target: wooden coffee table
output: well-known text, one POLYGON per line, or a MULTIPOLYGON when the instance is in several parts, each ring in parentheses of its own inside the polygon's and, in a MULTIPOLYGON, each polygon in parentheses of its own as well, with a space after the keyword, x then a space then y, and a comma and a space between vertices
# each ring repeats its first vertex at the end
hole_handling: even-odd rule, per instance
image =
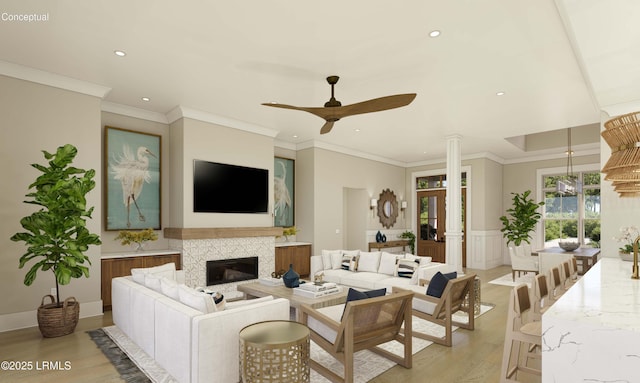
POLYGON ((268 286, 258 282, 252 282, 254 283, 240 284, 237 286, 237 290, 245 293, 248 299, 254 297, 263 297, 271 295, 275 297, 288 299, 290 302, 290 306, 296 310, 296 319, 299 323, 301 320, 299 307, 304 304, 311 306, 313 308, 319 308, 341 304, 346 302, 348 288, 343 286, 341 292, 317 298, 309 298, 294 294, 292 288, 288 288, 283 285, 279 286, 268 286))

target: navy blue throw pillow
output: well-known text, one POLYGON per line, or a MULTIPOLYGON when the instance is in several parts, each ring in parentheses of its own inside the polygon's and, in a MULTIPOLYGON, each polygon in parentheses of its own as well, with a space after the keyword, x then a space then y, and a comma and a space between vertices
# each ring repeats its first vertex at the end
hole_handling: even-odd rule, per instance
MULTIPOLYGON (((365 291, 359 291, 352 288, 349 288, 346 302, 355 301, 363 299, 372 298, 386 295, 386 288, 379 289, 375 290, 365 291)), ((345 308, 346 310, 346 303, 345 308)), ((344 310, 343 313, 344 316, 344 310)))
POLYGON ((426 294, 435 297, 440 298, 446 287, 447 283, 450 279, 455 279, 457 276, 457 272, 453 272, 444 274, 438 271, 433 277, 429 283, 426 294))

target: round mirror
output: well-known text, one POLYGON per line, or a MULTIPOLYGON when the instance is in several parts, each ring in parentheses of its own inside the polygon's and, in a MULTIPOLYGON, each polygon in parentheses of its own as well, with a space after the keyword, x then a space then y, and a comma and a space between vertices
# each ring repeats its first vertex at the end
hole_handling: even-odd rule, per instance
POLYGON ((380 194, 377 205, 378 209, 378 216, 383 227, 387 228, 391 228, 395 224, 398 214, 398 203, 395 194, 389 189, 384 189, 380 194))

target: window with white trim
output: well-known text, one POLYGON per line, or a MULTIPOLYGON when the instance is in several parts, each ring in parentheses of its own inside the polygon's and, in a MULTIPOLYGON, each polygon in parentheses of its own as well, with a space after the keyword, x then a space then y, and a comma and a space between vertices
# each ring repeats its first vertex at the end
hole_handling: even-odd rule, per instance
POLYGON ((600 171, 582 171, 574 174, 582 184, 582 193, 572 194, 564 194, 557 191, 557 182, 566 179, 566 174, 542 174, 542 190, 544 201, 542 223, 544 234, 544 247, 557 246, 558 241, 570 238, 577 239, 579 243, 599 248, 600 236, 600 171))

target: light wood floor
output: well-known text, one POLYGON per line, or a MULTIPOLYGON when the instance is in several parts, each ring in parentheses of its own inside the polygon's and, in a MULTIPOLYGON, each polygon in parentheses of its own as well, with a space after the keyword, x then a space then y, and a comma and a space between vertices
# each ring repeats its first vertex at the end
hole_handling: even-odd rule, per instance
MULTIPOLYGON (((511 271, 508 265, 489 270, 466 270, 478 274, 482 282, 481 289, 482 301, 496 304, 495 308, 477 319, 475 331, 460 329, 454 332, 454 347, 446 347, 434 344, 414 355, 412 369, 405 369, 397 365, 370 382, 376 383, 416 383, 435 382, 439 383, 480 382, 498 382, 503 350, 503 344, 510 287, 488 284, 490 280, 497 278, 511 271)), ((32 366, 31 371, 12 371, 0 370, 0 382, 19 382, 23 383, 36 382, 122 382, 116 370, 88 336, 87 331, 112 324, 111 313, 107 312, 104 316, 81 319, 74 334, 62 337, 46 339, 42 338, 37 328, 32 328, 0 333, 0 361, 9 361, 31 362, 32 366), (64 371, 50 371, 42 369, 43 361, 59 361, 63 368, 68 361, 71 369, 64 371)), ((523 382, 541 382, 540 377, 522 375, 518 378, 523 382)))

